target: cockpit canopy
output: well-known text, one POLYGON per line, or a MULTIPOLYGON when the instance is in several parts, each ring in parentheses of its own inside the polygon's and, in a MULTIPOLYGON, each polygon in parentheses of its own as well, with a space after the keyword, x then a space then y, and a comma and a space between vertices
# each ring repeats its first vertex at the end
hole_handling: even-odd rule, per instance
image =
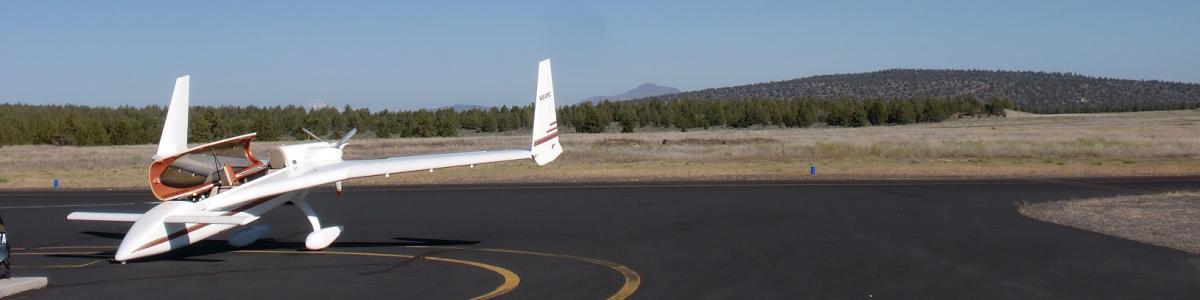
POLYGON ((256 134, 253 133, 195 147, 168 157, 159 158, 150 165, 149 178, 152 192, 160 200, 171 200, 187 196, 196 197, 205 194, 218 187, 238 185, 243 179, 267 170, 266 164, 256 159, 250 149, 250 145, 256 134))

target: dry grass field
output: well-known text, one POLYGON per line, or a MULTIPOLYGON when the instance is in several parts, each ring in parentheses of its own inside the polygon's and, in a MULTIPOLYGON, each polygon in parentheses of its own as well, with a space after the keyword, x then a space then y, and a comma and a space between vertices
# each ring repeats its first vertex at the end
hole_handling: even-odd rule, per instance
POLYGON ((1078 228, 1174 249, 1200 254, 1200 194, 1196 192, 1178 192, 1165 194, 1126 196, 1053 202, 1021 205, 1018 210, 1023 215, 1044 221, 1078 228))
MULTIPOLYGON (((819 178, 939 178, 1182 175, 1200 174, 1200 110, 1132 113, 1040 116, 1014 112, 1007 118, 958 119, 936 124, 855 128, 757 129, 726 129, 596 134, 564 133, 561 137, 566 152, 556 162, 541 168, 528 161, 502 163, 355 180, 347 184, 417 184, 507 182, 569 182, 703 180, 769 180, 819 178), (814 177, 807 175, 810 163, 816 163, 818 175, 814 177)), ((0 189, 50 188, 53 178, 60 178, 61 188, 145 188, 146 170, 154 145, 88 147, 24 146, 0 146, 0 189)), ((457 138, 355 139, 346 149, 347 159, 357 159, 471 150, 525 148, 530 140, 523 132, 512 132, 500 135, 467 134, 457 138)), ((259 142, 254 150, 264 157, 266 149, 279 142, 259 142)))

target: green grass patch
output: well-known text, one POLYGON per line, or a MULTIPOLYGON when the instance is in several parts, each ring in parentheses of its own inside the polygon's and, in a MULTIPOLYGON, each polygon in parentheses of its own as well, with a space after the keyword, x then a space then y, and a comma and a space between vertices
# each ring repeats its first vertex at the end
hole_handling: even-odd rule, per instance
POLYGON ((1047 164, 1064 165, 1065 163, 1065 161, 1061 159, 1042 159, 1041 163, 1047 164))

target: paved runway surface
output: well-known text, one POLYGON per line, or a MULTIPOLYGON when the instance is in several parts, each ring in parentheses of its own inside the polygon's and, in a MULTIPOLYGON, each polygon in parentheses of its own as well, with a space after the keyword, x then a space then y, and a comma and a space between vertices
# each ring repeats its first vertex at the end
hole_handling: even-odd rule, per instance
POLYGON ((227 247, 222 235, 169 256, 121 265, 107 262, 128 224, 64 221, 70 211, 143 212, 154 198, 144 192, 0 192, 0 212, 10 229, 17 274, 50 276, 49 288, 16 297, 20 299, 239 298, 466 298, 496 295, 512 298, 592 299, 630 295, 639 299, 696 298, 1200 298, 1200 256, 1024 218, 1015 212, 1015 203, 1200 188, 1200 178, 1153 178, 1149 179, 961 181, 937 182, 825 182, 568 186, 482 186, 359 188, 348 185, 346 197, 336 198, 331 189, 314 191, 312 202, 326 223, 346 225, 346 231, 329 251, 298 251, 309 229, 298 209, 284 205, 259 221, 273 227, 267 238, 243 250, 227 247))

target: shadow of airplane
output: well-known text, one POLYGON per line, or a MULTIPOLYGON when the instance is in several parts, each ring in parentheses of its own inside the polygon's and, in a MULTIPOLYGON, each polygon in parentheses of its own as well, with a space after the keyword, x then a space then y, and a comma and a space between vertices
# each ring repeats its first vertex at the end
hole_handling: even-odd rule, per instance
POLYGON ((102 232, 88 231, 81 232, 81 233, 107 239, 112 239, 119 240, 124 239, 125 233, 102 232))
MULTIPOLYGON (((272 238, 265 238, 257 241, 245 247, 237 248, 230 246, 227 242, 218 240, 206 240, 162 254, 135 260, 130 262, 140 262, 161 260, 203 262, 221 262, 225 260, 198 258, 203 256, 239 250, 289 250, 306 251, 304 242, 286 241, 279 241, 272 238)), ((334 242, 328 248, 364 248, 387 247, 434 246, 453 246, 477 244, 481 241, 452 240, 406 237, 394 237, 395 242, 334 242)), ((93 254, 49 254, 45 256, 54 257, 84 258, 97 259, 111 259, 115 253, 115 250, 107 250, 93 254)), ((108 239, 120 240, 124 238, 125 233, 85 231, 80 233, 108 239)))

